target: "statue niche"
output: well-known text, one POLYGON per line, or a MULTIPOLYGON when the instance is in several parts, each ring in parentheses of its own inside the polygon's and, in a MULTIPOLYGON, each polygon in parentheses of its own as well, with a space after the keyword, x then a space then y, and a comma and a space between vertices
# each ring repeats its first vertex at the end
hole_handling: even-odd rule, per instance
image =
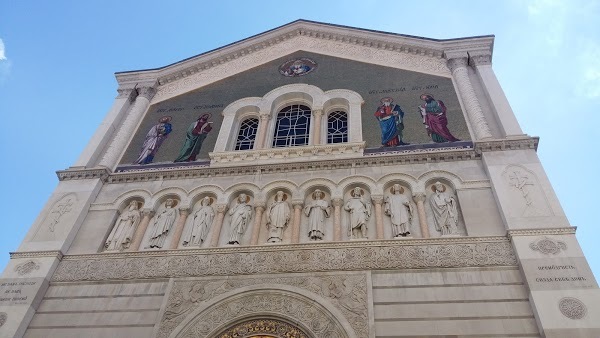
POLYGON ((138 201, 132 200, 129 204, 127 209, 122 212, 117 219, 104 245, 105 251, 122 251, 129 248, 134 234, 141 218, 141 214, 139 208, 140 204, 138 201))

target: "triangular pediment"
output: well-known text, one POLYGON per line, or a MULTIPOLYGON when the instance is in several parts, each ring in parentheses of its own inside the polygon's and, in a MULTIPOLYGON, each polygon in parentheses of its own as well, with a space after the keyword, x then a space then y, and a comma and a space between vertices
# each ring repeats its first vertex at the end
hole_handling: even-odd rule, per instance
POLYGON ((302 20, 298 20, 283 26, 161 68, 148 70, 117 73, 116 77, 122 87, 147 82, 158 83, 157 92, 151 103, 157 103, 240 73, 299 51, 303 51, 428 74, 446 77, 450 77, 450 71, 447 66, 445 57, 447 53, 465 53, 475 50, 491 53, 493 42, 493 36, 440 40, 375 31, 347 27, 302 20))

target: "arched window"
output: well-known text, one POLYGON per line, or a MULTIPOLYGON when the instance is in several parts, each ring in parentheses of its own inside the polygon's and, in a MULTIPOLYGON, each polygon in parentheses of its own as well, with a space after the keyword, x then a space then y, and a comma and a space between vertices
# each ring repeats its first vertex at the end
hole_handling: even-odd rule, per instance
POLYGON ((309 107, 302 105, 291 105, 284 108, 278 113, 275 127, 275 131, 272 144, 273 147, 284 147, 308 145, 309 141, 310 122, 311 116, 311 110, 309 107))
POLYGON ((348 116, 346 112, 342 111, 333 111, 328 115, 327 124, 327 143, 339 143, 348 142, 348 116))
POLYGON ((241 122, 235 146, 235 150, 249 150, 253 149, 257 133, 259 122, 258 118, 249 118, 241 122))

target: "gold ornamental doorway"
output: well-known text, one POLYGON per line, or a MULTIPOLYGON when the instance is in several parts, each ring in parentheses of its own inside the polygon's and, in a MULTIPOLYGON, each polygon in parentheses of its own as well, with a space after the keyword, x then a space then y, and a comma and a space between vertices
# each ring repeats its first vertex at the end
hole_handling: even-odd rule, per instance
POLYGON ((216 336, 218 338, 312 338, 302 331, 299 327, 283 321, 272 319, 255 319, 236 324, 216 336))

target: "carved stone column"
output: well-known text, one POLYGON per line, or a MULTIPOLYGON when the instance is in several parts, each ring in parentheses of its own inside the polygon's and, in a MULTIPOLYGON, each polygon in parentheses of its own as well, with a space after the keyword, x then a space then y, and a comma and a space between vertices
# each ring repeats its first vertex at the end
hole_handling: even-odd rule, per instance
POLYGON ((216 206, 215 205, 217 213, 216 218, 213 224, 213 231, 211 241, 211 247, 215 247, 218 246, 219 239, 223 223, 225 211, 227 210, 227 205, 225 204, 218 204, 216 206))
POLYGON ((115 166, 124 149, 125 149, 135 128, 143 116, 149 105, 150 101, 156 92, 155 87, 137 87, 138 95, 133 106, 129 111, 123 123, 105 152, 99 163, 100 166, 106 167, 112 170, 115 166))
POLYGON ((421 231, 422 237, 423 238, 429 238, 430 236, 429 229, 427 223, 425 210, 424 206, 424 202, 426 199, 426 194, 424 193, 416 193, 412 196, 417 205, 417 211, 419 218, 419 223, 421 231))
POLYGON ((384 199, 382 195, 372 195, 371 198, 375 206, 376 231, 376 238, 379 239, 383 239, 384 237, 383 214, 382 206, 383 202, 383 198, 384 199))
POLYGON ((182 234, 183 233, 187 218, 189 214, 189 208, 188 208, 183 207, 179 208, 179 217, 175 226, 175 227, 172 240, 170 245, 170 249, 177 249, 179 244, 180 239, 182 234))
POLYGON ((145 233, 152 217, 154 216, 154 210, 150 209, 143 209, 142 212, 143 217, 140 223, 137 228, 131 245, 130 246, 129 251, 138 251, 139 249, 145 233))
POLYGON ((267 146, 265 144, 266 136, 268 128, 268 124, 271 116, 267 113, 261 113, 260 115, 258 131, 257 139, 257 143, 255 147, 255 149, 263 149, 267 146))
POLYGON ((301 214, 303 206, 303 202, 301 201, 293 201, 292 204, 293 204, 294 212, 292 227, 292 243, 299 243, 301 222, 301 214))
POLYGON ((341 208, 344 202, 342 198, 335 198, 331 200, 334 207, 334 219, 333 240, 336 241, 340 241, 342 240, 341 217, 341 208))
POLYGON ((322 109, 316 109, 311 113, 313 113, 313 117, 314 119, 312 135, 313 135, 313 140, 312 144, 317 145, 321 144, 321 130, 323 111, 322 109))
POLYGON ((261 225, 264 211, 266 206, 266 202, 255 202, 255 217, 253 226, 252 230, 251 245, 258 245, 260 230, 261 225))
POLYGON ((471 125, 474 131, 476 139, 485 139, 492 138, 491 132, 470 80, 469 77, 467 68, 468 62, 466 55, 462 57, 449 58, 447 64, 451 71, 458 88, 459 94, 462 99, 464 105, 471 125))

